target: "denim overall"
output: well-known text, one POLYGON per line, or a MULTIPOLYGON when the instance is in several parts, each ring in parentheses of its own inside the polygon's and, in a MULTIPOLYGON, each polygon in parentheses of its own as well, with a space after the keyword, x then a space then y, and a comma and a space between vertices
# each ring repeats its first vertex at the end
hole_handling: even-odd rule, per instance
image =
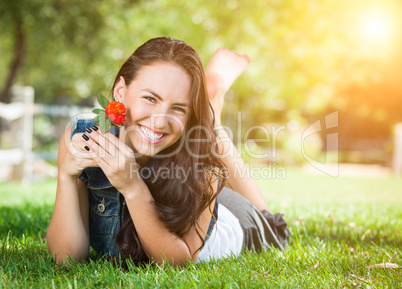
MULTIPOLYGON (((78 178, 86 183, 88 188, 90 209, 89 214, 90 246, 95 250, 97 254, 104 255, 118 255, 118 249, 115 243, 116 236, 124 219, 123 213, 126 205, 125 201, 117 189, 113 187, 101 169, 97 167, 89 167, 85 169, 78 178), (121 203, 120 199, 124 200, 121 203)), ((85 128, 90 128, 97 124, 91 120, 78 120, 74 122, 70 137, 70 140, 75 133, 85 133, 85 128)), ((212 232, 215 222, 212 216, 204 241, 208 240, 212 232)), ((119 129, 111 126, 110 132, 119 138, 119 129)), ((216 200, 214 210, 215 220, 218 216, 218 200, 216 200)), ((153 166, 151 160, 147 166, 153 166)))

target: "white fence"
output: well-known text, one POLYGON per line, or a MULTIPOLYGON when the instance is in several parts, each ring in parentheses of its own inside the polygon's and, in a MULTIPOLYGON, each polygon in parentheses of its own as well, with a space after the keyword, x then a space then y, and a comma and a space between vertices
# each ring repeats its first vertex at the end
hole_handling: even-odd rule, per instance
POLYGON ((61 133, 63 132, 68 120, 82 112, 90 112, 91 108, 78 106, 34 104, 34 89, 31 87, 13 87, 11 92, 13 102, 9 104, 0 103, 0 118, 5 119, 9 124, 9 129, 6 134, 3 127, 0 137, 5 138, 7 133, 8 149, 0 148, 0 181, 17 180, 26 183, 30 183, 33 179, 34 162, 41 159, 52 160, 57 160, 57 151, 51 152, 38 152, 32 151, 33 143, 33 131, 34 115, 41 115, 63 117, 66 121, 60 129, 61 133))
MULTIPOLYGON (((9 180, 19 180, 25 183, 31 183, 33 175, 33 164, 36 159, 51 159, 55 160, 57 157, 57 152, 32 152, 33 140, 33 125, 34 115, 44 115, 62 117, 66 120, 64 126, 59 128, 60 132, 63 132, 68 120, 77 115, 84 112, 90 112, 92 108, 78 106, 34 104, 34 89, 31 87, 13 87, 11 92, 13 102, 9 104, 0 103, 0 117, 6 120, 10 123, 11 141, 11 147, 7 149, 0 148, 0 181, 9 180), (4 174, 1 170, 2 167, 12 168, 10 176, 4 179, 4 174)), ((393 165, 393 171, 395 175, 402 175, 402 123, 395 125, 394 136, 393 165)))
POLYGON ((12 123, 11 130, 14 131, 12 140, 13 142, 13 148, 5 150, 0 150, 0 164, 3 166, 14 166, 13 179, 21 180, 24 182, 29 182, 32 177, 32 157, 31 153, 32 149, 33 131, 33 113, 34 91, 33 87, 13 87, 12 92, 12 98, 14 102, 9 104, 4 104, 0 103, 0 116, 12 123))

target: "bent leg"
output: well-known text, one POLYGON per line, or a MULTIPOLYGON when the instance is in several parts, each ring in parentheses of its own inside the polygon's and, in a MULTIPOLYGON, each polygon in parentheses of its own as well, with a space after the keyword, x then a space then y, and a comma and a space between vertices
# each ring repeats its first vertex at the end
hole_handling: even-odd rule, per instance
POLYGON ((245 55, 241 55, 227 49, 218 49, 214 54, 208 64, 206 70, 206 76, 209 98, 215 114, 216 119, 216 131, 219 137, 219 148, 222 160, 228 169, 229 173, 228 186, 245 197, 255 205, 260 211, 265 210, 269 212, 268 206, 254 179, 250 175, 248 169, 245 164, 227 133, 221 126, 221 115, 224 102, 224 97, 227 92, 236 79, 244 72, 247 66, 250 61, 249 57, 245 55), (240 171, 245 171, 246 175, 240 176, 236 176, 235 172, 236 168, 240 171))
POLYGON ((214 110, 217 121, 220 121, 224 101, 224 97, 234 82, 245 70, 250 62, 250 58, 246 55, 241 55, 228 49, 219 48, 215 52, 208 63, 206 69, 207 88, 209 97, 214 110))
POLYGON ((282 250, 284 249, 282 245, 277 238, 271 227, 266 219, 259 210, 249 201, 244 197, 232 190, 225 187, 218 196, 219 203, 224 206, 235 215, 235 216, 239 221, 244 233, 244 248, 250 250, 260 252, 273 246, 282 250))

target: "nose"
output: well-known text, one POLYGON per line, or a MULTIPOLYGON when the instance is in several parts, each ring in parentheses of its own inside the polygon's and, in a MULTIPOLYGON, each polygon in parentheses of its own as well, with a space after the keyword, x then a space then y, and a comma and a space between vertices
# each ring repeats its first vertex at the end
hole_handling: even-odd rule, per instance
POLYGON ((165 113, 155 113, 151 115, 151 126, 156 130, 161 130, 165 129, 168 125, 169 119, 169 115, 165 113))

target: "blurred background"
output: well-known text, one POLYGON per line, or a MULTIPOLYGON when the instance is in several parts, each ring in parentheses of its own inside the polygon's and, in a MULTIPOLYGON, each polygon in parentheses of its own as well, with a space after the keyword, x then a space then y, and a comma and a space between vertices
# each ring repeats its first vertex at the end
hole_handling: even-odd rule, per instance
POLYGON ((252 62, 228 94, 224 115, 224 123, 232 128, 235 144, 248 147, 241 151, 246 160, 264 165, 273 162, 279 166, 307 166, 313 161, 324 164, 360 164, 376 166, 382 172, 400 173, 399 163, 401 158, 396 125, 402 121, 402 0, 323 0, 268 0, 192 1, 172 0, 124 1, 96 0, 88 1, 68 0, 2 0, 0 5, 0 173, 2 181, 23 179, 29 181, 45 177, 53 177, 57 175, 56 162, 58 141, 70 118, 81 112, 91 110, 99 92, 108 95, 117 70, 131 53, 146 40, 160 35, 184 40, 198 50, 205 65, 218 47, 225 47, 250 56, 252 62), (305 131, 318 121, 324 124, 328 115, 335 116, 330 126, 319 128, 306 138, 305 131), (328 133, 337 137, 328 138, 328 133))

